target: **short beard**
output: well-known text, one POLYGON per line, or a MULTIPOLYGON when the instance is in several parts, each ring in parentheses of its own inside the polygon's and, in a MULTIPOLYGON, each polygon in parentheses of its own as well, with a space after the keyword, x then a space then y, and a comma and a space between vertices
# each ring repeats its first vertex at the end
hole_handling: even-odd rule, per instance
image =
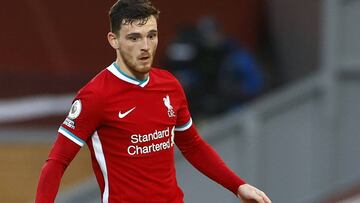
POLYGON ((132 74, 136 76, 136 75, 140 75, 148 73, 150 70, 152 62, 151 61, 149 69, 144 69, 147 71, 140 71, 143 69, 137 70, 136 67, 136 61, 135 63, 131 63, 131 61, 126 58, 126 54, 122 54, 124 53, 120 50, 119 50, 121 58, 122 58, 123 62, 126 66, 127 70, 132 73, 132 74))

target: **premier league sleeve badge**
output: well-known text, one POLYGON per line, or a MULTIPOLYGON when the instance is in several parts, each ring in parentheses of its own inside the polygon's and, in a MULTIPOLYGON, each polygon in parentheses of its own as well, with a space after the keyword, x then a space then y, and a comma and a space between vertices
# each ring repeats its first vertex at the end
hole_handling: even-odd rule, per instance
POLYGON ((80 100, 76 100, 72 105, 70 111, 68 115, 68 118, 72 119, 76 119, 80 114, 81 113, 82 105, 80 100))

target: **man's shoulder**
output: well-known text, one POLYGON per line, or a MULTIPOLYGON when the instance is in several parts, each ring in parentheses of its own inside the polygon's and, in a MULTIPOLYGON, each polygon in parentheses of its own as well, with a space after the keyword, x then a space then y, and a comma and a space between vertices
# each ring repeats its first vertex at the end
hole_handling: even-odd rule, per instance
POLYGON ((96 93, 101 93, 106 87, 105 88, 108 76, 109 78, 109 71, 106 69, 108 68, 103 68, 103 69, 85 84, 79 91, 80 92, 88 91, 96 93))
POLYGON ((177 79, 172 73, 165 69, 157 67, 153 67, 152 70, 152 71, 151 75, 157 79, 166 81, 170 81, 177 82, 177 79))
POLYGON ((155 80, 164 85, 176 88, 177 89, 182 89, 182 86, 178 79, 170 72, 168 70, 160 68, 154 67, 156 68, 152 68, 152 76, 156 77, 155 78, 155 80))

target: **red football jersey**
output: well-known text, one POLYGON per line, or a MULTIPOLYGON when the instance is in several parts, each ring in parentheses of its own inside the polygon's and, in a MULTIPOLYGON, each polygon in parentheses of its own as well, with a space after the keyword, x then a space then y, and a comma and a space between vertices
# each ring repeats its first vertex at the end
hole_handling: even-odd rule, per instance
POLYGON ((183 194, 177 183, 175 172, 174 157, 174 137, 177 131, 184 131, 192 127, 192 120, 188 108, 186 98, 181 86, 172 74, 164 70, 152 68, 147 79, 142 82, 126 75, 114 62, 111 66, 101 72, 78 92, 68 116, 58 132, 82 147, 86 142, 91 152, 93 169, 101 190, 103 203, 114 202, 183 202, 183 194))

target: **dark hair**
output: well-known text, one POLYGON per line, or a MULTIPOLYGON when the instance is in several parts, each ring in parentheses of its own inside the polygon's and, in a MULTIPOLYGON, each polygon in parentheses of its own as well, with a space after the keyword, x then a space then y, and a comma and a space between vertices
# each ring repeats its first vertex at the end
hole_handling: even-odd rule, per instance
POLYGON ((139 21, 138 25, 143 25, 147 23, 148 19, 152 16, 155 16, 156 19, 158 19, 160 11, 154 7, 150 0, 118 0, 111 8, 109 12, 110 24, 110 31, 116 34, 121 29, 121 25, 131 24, 135 21, 139 21))

